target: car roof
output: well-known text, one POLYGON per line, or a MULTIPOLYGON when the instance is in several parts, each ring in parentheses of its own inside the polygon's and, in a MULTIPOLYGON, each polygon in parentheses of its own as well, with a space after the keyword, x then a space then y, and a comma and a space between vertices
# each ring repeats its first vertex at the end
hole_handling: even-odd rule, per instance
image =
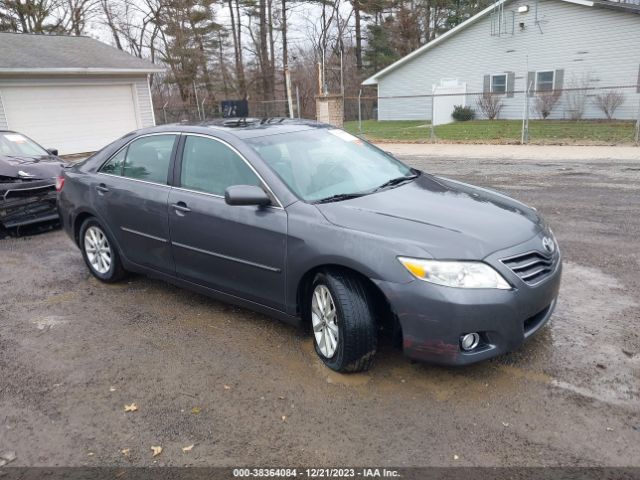
POLYGON ((214 134, 218 132, 232 135, 240 139, 245 139, 278 134, 317 129, 321 129, 334 128, 330 125, 311 120, 297 119, 292 119, 281 117, 276 118, 266 118, 262 119, 250 118, 242 118, 222 119, 211 121, 196 123, 188 123, 168 124, 143 130, 147 133, 169 131, 209 133, 214 134))

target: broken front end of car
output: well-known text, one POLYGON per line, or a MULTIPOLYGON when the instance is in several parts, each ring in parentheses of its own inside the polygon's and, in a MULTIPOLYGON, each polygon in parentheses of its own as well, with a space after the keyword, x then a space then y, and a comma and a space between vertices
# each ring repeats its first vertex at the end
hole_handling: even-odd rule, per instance
POLYGON ((10 229, 43 222, 52 222, 58 220, 58 212, 56 206, 56 197, 55 178, 43 179, 29 179, 0 176, 0 225, 6 229, 10 229))

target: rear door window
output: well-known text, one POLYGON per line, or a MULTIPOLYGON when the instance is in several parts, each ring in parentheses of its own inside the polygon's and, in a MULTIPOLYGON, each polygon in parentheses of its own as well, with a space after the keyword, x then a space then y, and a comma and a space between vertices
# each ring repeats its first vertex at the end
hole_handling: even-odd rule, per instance
POLYGON ((174 144, 178 135, 152 135, 154 136, 143 137, 133 142, 128 146, 123 168, 123 176, 134 179, 142 180, 155 183, 166 184, 168 176, 168 171, 174 144))
POLYGON ((102 166, 100 172, 154 183, 167 184, 168 171, 172 153, 177 137, 174 133, 143 137, 132 142, 125 148, 121 150, 102 166))

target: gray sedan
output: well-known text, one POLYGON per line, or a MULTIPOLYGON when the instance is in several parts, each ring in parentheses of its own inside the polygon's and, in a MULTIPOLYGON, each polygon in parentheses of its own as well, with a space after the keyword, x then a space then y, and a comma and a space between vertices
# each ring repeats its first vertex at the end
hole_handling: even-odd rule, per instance
POLYGON ((373 145, 329 125, 282 119, 228 122, 220 125, 170 125, 132 132, 81 163, 65 170, 58 182, 60 215, 65 229, 80 249, 91 274, 105 282, 119 281, 129 272, 139 272, 300 325, 312 332, 317 355, 331 369, 349 373, 370 368, 381 336, 399 343, 410 358, 448 365, 470 364, 514 349, 543 326, 553 313, 560 284, 561 256, 552 232, 535 210, 502 194, 414 170, 373 145))

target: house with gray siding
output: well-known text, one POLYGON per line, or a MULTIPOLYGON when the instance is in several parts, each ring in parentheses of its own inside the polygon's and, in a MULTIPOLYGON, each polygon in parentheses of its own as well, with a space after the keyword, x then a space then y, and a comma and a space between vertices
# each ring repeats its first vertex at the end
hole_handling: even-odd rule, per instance
POLYGON ((622 104, 615 110, 614 119, 637 119, 640 103, 640 5, 602 0, 500 0, 495 4, 365 80, 363 85, 378 85, 378 120, 430 120, 433 114, 436 124, 452 121, 450 114, 455 104, 472 106, 479 118, 484 118, 477 99, 489 94, 498 97, 502 105, 499 115, 501 119, 520 119, 528 106, 531 118, 536 118, 536 98, 546 95, 558 95, 549 118, 560 119, 595 119, 604 118, 604 113, 597 105, 596 96, 613 92, 621 96, 622 104), (433 106, 431 99, 432 93, 448 95, 436 98, 433 106))
POLYGON ((96 151, 124 134, 136 129, 153 126, 155 122, 149 84, 149 76, 163 70, 156 65, 128 54, 89 37, 0 33, 0 130, 14 130, 23 133, 47 148, 57 148, 61 154, 72 154, 96 151))

